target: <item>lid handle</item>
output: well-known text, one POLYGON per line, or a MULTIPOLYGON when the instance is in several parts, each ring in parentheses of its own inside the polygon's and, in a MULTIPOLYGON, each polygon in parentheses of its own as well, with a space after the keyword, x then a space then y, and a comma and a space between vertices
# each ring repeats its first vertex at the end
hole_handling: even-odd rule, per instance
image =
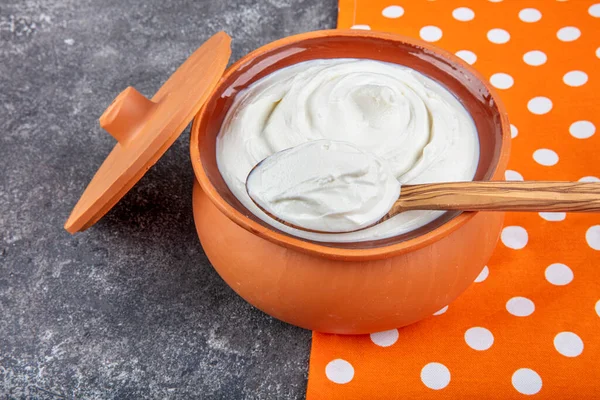
POLYGON ((132 87, 128 87, 119 94, 105 111, 99 119, 101 127, 107 131, 124 147, 138 131, 153 111, 157 104, 148 99, 132 87))

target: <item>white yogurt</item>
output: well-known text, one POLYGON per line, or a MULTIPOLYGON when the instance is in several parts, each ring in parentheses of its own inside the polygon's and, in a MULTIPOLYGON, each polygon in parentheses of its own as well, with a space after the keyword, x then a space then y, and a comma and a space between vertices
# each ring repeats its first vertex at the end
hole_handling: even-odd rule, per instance
POLYGON ((276 153, 257 165, 249 175, 246 184, 249 195, 262 209, 286 222, 306 229, 324 232, 350 232, 365 228, 379 221, 389 210, 400 194, 400 183, 390 171, 386 162, 369 153, 365 153, 347 142, 339 142, 327 140, 318 140, 304 143, 293 148, 276 153))
POLYGON ((217 139, 217 161, 220 172, 231 191, 249 210, 264 221, 281 230, 299 237, 317 241, 346 242, 380 239, 408 232, 429 223, 444 213, 439 211, 407 211, 373 227, 356 232, 336 234, 313 233, 290 228, 274 220, 258 208, 247 194, 245 185, 248 174, 255 165, 272 154, 310 141, 325 139, 348 142, 363 151, 371 153, 386 163, 388 168, 401 184, 460 181, 471 180, 475 172, 479 156, 477 133, 473 122, 467 111, 449 91, 436 82, 407 67, 370 60, 332 59, 306 61, 275 72, 256 82, 237 95, 226 116, 217 139))

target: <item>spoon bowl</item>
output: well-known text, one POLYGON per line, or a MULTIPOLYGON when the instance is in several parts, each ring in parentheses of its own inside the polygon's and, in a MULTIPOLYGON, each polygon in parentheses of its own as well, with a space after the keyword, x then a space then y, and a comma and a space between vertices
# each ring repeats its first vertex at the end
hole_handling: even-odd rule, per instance
POLYGON ((299 226, 307 231, 322 233, 330 231, 347 233, 366 228, 377 222, 391 207, 398 198, 400 191, 400 183, 391 170, 386 161, 347 142, 322 139, 308 142, 277 152, 258 163, 246 177, 245 190, 254 203, 271 216, 294 226, 299 226))

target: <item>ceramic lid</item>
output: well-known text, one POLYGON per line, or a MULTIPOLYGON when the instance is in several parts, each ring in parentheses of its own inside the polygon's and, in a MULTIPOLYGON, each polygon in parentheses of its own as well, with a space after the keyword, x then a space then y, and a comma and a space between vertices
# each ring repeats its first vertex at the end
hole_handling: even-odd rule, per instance
POLYGON ((73 233, 87 229, 95 223, 111 209, 142 177, 158 160, 181 134, 203 105, 223 74, 231 54, 230 45, 231 38, 225 32, 219 32, 207 41, 184 62, 150 100, 130 86, 119 94, 99 119, 101 127, 110 133, 118 142, 102 164, 82 195, 64 226, 68 232, 73 233))

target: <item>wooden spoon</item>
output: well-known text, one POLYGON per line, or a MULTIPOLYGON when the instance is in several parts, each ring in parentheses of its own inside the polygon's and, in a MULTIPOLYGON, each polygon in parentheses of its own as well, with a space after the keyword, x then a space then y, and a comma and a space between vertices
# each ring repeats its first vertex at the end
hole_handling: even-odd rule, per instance
MULTIPOLYGON (((449 210, 472 211, 517 211, 540 212, 600 212, 600 183, 581 182, 519 181, 475 181, 464 182, 406 185, 402 185, 400 197, 380 220, 371 225, 357 230, 366 229, 387 220, 404 211, 413 210, 449 210)), ((291 224, 271 214, 258 205, 253 198, 253 200, 267 215, 284 224, 297 229, 320 233, 338 233, 315 231, 291 224)))
POLYGON ((474 181, 470 182, 440 183, 402 186, 401 195, 384 218, 388 219, 403 211, 412 210, 446 210, 479 211, 582 212, 600 212, 600 183, 578 182, 522 181, 474 181))

